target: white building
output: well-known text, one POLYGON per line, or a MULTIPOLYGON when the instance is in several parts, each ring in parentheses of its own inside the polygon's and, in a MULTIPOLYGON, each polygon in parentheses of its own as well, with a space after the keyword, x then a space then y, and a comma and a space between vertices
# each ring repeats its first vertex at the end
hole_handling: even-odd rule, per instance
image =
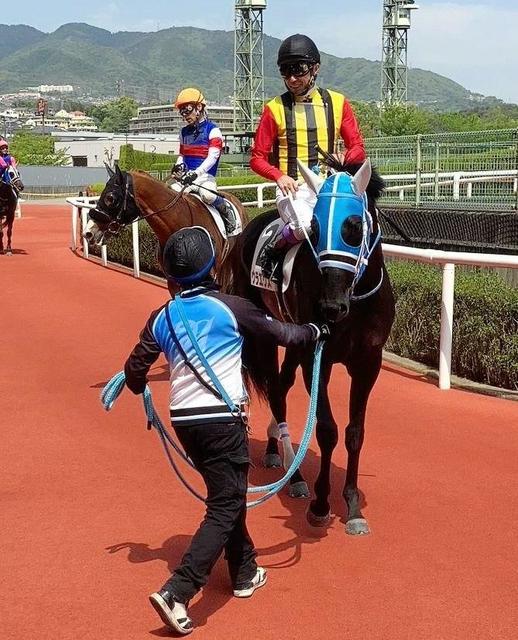
POLYGON ((36 88, 42 93, 71 93, 74 89, 72 85, 41 85, 36 88))
POLYGON ((153 135, 117 134, 105 132, 90 132, 56 131, 51 133, 55 141, 55 149, 64 150, 70 157, 69 164, 73 166, 102 167, 105 162, 111 166, 119 160, 121 145, 132 144, 134 149, 151 153, 167 154, 171 155, 171 164, 174 158, 179 152, 179 135, 153 135))

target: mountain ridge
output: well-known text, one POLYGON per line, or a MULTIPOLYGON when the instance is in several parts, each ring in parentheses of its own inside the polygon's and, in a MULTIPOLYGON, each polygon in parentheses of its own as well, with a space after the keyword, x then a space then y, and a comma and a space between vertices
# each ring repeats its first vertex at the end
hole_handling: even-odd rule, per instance
MULTIPOLYGON (((41 84, 70 84, 94 96, 115 96, 117 86, 144 103, 168 101, 184 86, 193 84, 201 87, 210 101, 228 102, 233 92, 234 62, 234 31, 209 30, 192 27, 172 27, 154 32, 122 31, 114 33, 85 23, 68 23, 47 34, 27 25, 0 25, 0 36, 6 44, 0 56, 0 93, 41 84)), ((471 92, 458 83, 429 70, 410 68, 408 72, 408 96, 410 101, 422 107, 442 111, 468 109, 483 102, 502 103, 498 99, 471 92)), ((342 58, 322 52, 322 66, 319 78, 321 84, 343 92, 352 100, 378 101, 381 63, 363 58, 342 58)), ((283 90, 283 84, 277 73, 276 55, 280 40, 264 34, 265 95, 272 96, 283 90)))

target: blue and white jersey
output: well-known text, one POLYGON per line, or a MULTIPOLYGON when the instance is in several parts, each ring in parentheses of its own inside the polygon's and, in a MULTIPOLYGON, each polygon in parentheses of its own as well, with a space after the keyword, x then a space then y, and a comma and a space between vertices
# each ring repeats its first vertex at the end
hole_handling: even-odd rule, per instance
POLYGON ((188 170, 196 170, 199 175, 206 173, 216 176, 218 166, 223 146, 223 137, 221 131, 217 125, 208 119, 205 119, 196 124, 188 125, 182 128, 180 134, 180 154, 176 162, 178 163, 183 162, 186 166, 188 170))
MULTIPOLYGON (((202 352, 216 376, 234 404, 238 406, 248 400, 241 373, 241 353, 243 339, 239 332, 237 321, 229 307, 216 298, 202 294, 194 297, 184 297, 184 309, 192 332, 202 352)), ((229 409, 225 402, 219 399, 200 383, 186 364, 171 336, 164 307, 160 312, 153 323, 152 331, 170 366, 170 400, 171 418, 178 423, 192 420, 192 414, 198 414, 197 418, 210 422, 217 422, 228 417, 229 409), (213 409, 205 415, 199 415, 199 407, 209 407, 213 409)), ((172 300, 167 304, 174 329, 178 339, 188 359, 209 385, 214 386, 198 357, 178 313, 176 302, 172 300)))
MULTIPOLYGON (((248 399, 242 376, 242 346, 248 335, 259 333, 283 346, 308 345, 318 339, 319 331, 315 326, 282 323, 270 317, 248 300, 222 293, 210 287, 200 287, 182 292, 183 307, 191 329, 201 350, 232 402, 239 405, 248 399)), ((163 352, 170 367, 170 404, 171 418, 175 426, 204 423, 231 422, 236 420, 227 405, 202 384, 185 362, 174 342, 168 325, 164 306, 152 313, 140 335, 140 339, 125 364, 126 385, 135 393, 143 393, 150 367, 163 352)), ((177 310, 175 300, 170 300, 167 304, 176 335, 189 361, 208 384, 213 386, 196 353, 177 310)))

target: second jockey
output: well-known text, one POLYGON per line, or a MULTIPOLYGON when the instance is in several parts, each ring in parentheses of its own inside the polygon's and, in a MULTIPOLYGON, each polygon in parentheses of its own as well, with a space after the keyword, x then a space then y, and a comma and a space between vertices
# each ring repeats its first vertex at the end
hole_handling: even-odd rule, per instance
POLYGON ((204 96, 198 89, 190 88, 181 90, 176 100, 175 105, 186 124, 180 131, 180 153, 171 172, 172 176, 176 181, 171 187, 177 191, 181 188, 180 184, 188 185, 188 190, 197 193, 204 202, 214 206, 220 214, 227 234, 232 233, 236 227, 234 214, 231 204, 224 198, 217 194, 216 174, 223 145, 223 138, 220 128, 213 122, 208 119, 205 111, 206 103, 204 96))
POLYGON ((4 139, 0 137, 0 175, 3 181, 10 184, 10 178, 9 173, 7 170, 10 166, 15 167, 17 166, 17 162, 13 155, 9 154, 9 147, 8 142, 4 139))

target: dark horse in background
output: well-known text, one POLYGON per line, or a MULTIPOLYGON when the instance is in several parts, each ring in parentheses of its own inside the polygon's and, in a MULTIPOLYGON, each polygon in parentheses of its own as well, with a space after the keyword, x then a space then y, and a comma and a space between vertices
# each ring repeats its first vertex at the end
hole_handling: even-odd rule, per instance
MULTIPOLYGON (((343 494, 348 510, 346 531, 351 534, 369 534, 369 527, 361 511, 361 496, 357 484, 360 453, 364 438, 364 424, 368 398, 378 376, 382 362, 382 349, 389 335, 394 317, 394 298, 382 254, 379 224, 375 202, 382 192, 383 182, 367 161, 360 167, 343 165, 332 156, 324 153, 325 161, 335 173, 324 181, 299 162, 299 166, 307 183, 317 194, 313 223, 312 248, 307 241, 301 247, 295 259, 291 283, 280 306, 276 293, 253 287, 250 283, 251 265, 257 240, 265 228, 277 215, 276 211, 265 213, 250 222, 239 239, 232 254, 234 277, 233 292, 252 300, 279 318, 279 309, 283 305, 294 322, 324 321, 330 324, 331 336, 325 345, 321 366, 316 432, 321 455, 320 471, 314 487, 315 494, 307 513, 308 521, 314 526, 325 526, 330 518, 330 470, 332 453, 338 441, 337 424, 332 414, 328 392, 328 385, 333 365, 339 363, 345 366, 351 378, 349 421, 345 434, 348 461, 343 494)), ((305 385, 309 392, 313 363, 313 350, 288 349, 279 373, 276 345, 263 343, 258 335, 257 348, 261 354, 259 366, 249 372, 257 388, 261 389, 269 402, 277 424, 286 422, 286 396, 294 382, 297 366, 302 366, 305 385)), ((277 452, 277 438, 269 437, 267 453, 277 452)))
MULTIPOLYGON (((164 183, 141 171, 122 172, 117 165, 115 172, 107 167, 110 177, 96 205, 89 213, 90 220, 83 235, 90 243, 101 243, 118 234, 126 226, 137 220, 144 219, 154 232, 159 242, 158 261, 161 262, 162 249, 170 235, 181 228, 198 225, 207 229, 214 241, 216 250, 216 270, 221 278, 226 258, 236 241, 235 237, 225 238, 219 230, 218 226, 200 199, 183 191, 174 191, 164 183)), ((230 194, 223 194, 235 206, 241 219, 241 227, 247 223, 247 217, 239 200, 230 194)), ((225 275, 224 280, 228 279, 231 275, 225 275)), ((174 285, 170 284, 170 289, 174 289, 174 285)))
POLYGON ((24 187, 17 168, 11 166, 5 169, 4 173, 0 181, 0 255, 4 253, 3 230, 6 227, 7 243, 5 250, 5 255, 12 255, 12 232, 18 196, 19 192, 23 191, 24 187))

